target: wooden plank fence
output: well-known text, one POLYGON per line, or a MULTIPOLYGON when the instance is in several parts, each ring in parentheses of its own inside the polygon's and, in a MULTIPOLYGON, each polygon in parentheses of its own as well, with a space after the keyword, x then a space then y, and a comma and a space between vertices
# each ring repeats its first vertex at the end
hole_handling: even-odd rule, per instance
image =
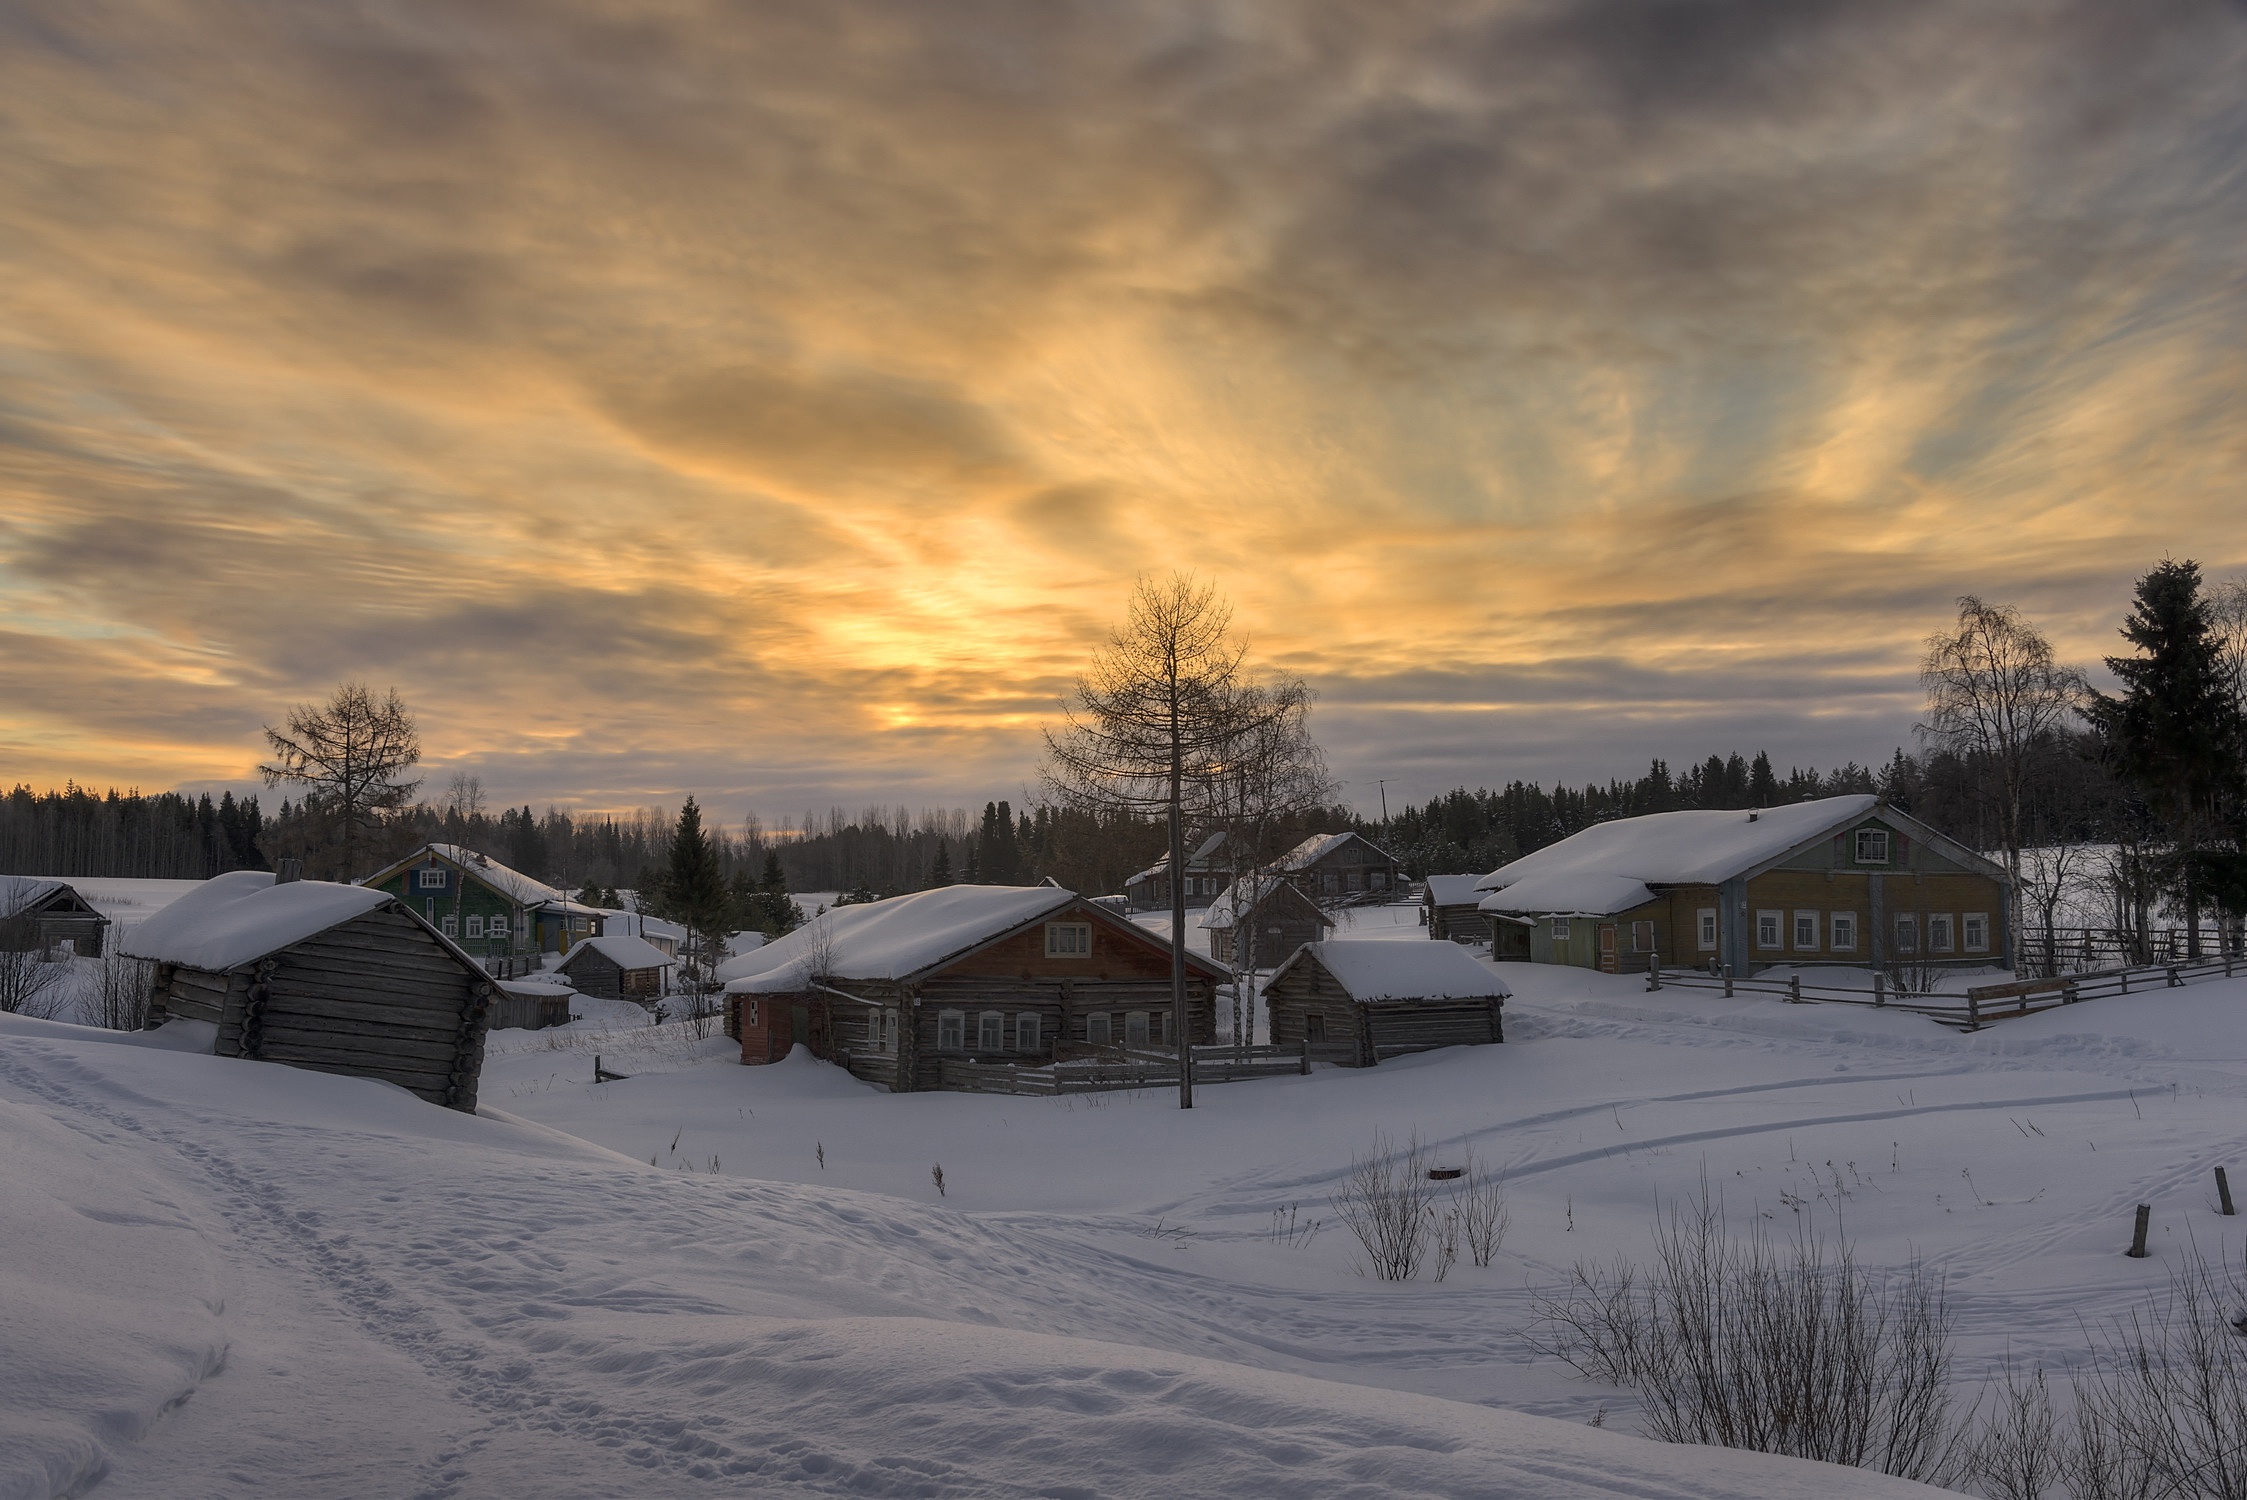
POLYGON ((1796 1003, 1843 1003, 1893 1009, 1924 1015, 1959 1030, 1972 1031, 1996 1021, 2089 1000, 2247 975, 2247 960, 2228 954, 2196 963, 2177 962, 2119 967, 2105 970, 1969 987, 1963 994, 1902 992, 1892 985, 1885 974, 1875 970, 1872 990, 1804 983, 1799 975, 1784 979, 1735 978, 1727 971, 1714 975, 1698 970, 1663 971, 1657 962, 1648 968, 1648 990, 1678 987, 1734 994, 1769 994, 1796 1003))
MULTIPOLYGON (((939 1087, 950 1090, 1040 1096, 1176 1086, 1179 1058, 1174 1050, 1113 1047, 1091 1050, 1044 1064, 985 1062, 969 1058, 941 1058, 938 1063, 939 1087)), ((1312 1057, 1310 1048, 1224 1045, 1192 1048, 1193 1077, 1196 1085, 1308 1073, 1312 1057)))

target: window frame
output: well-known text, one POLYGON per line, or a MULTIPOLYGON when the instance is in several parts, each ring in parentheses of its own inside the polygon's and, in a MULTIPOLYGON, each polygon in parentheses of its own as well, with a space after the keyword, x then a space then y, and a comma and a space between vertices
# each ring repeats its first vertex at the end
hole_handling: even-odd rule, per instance
POLYGON ((442 915, 440 919, 440 930, 446 939, 458 942, 459 938, 459 919, 457 914, 448 913, 442 915))
POLYGON ((1124 1014, 1124 1045, 1128 1047, 1136 1046, 1143 1048, 1153 1045, 1152 1012, 1145 1010, 1131 1010, 1124 1014))
POLYGON ((1957 928, 1955 915, 1947 912, 1927 914, 1927 951, 1931 954, 1952 954, 1957 952, 1957 928))
POLYGON ((977 1013, 977 1042, 974 1050, 978 1053, 1002 1052, 1006 1050, 1006 1024, 1004 1012, 996 1010, 985 1010, 977 1013))
POLYGON ((964 1052, 966 1012, 960 1009, 946 1009, 938 1011, 937 1022, 937 1051, 942 1052, 964 1052))
POLYGON ((1827 926, 1830 949, 1836 953, 1853 953, 1857 951, 1857 913, 1853 911, 1839 911, 1828 913, 1827 926))
POLYGON ((1916 955, 1921 951, 1919 946, 1920 932, 1917 914, 1909 912, 1896 913, 1893 926, 1895 947, 1898 954, 1916 955))
POLYGON ((1635 920, 1630 924, 1632 949, 1633 954, 1650 954, 1657 951, 1657 926, 1653 920, 1635 920))
POLYGON ((1023 1011, 1016 1014, 1014 1020, 1015 1049, 1020 1052, 1034 1053, 1043 1052, 1042 1029, 1042 1016, 1036 1011, 1023 1011))
POLYGON ((1696 911, 1696 928, 1698 936, 1698 949, 1702 952, 1718 952, 1720 940, 1719 911, 1715 908, 1701 908, 1696 911))
POLYGON ((481 914, 471 913, 466 916, 465 933, 468 938, 480 940, 485 937, 484 920, 481 914))
POLYGON ((1113 1025, 1111 1013, 1104 1011, 1092 1011, 1085 1015, 1086 1044, 1090 1046, 1113 1046, 1113 1025))
POLYGON ((433 865, 418 867, 415 872, 416 879, 414 888, 418 890, 444 890, 448 883, 446 877, 448 872, 444 866, 433 865))
POLYGON ((1552 941, 1558 943, 1570 942, 1572 931, 1571 918, 1564 916, 1554 916, 1549 918, 1549 936, 1552 941))
POLYGON ((1045 956, 1049 958, 1083 959, 1091 957, 1092 943, 1092 924, 1087 921, 1057 921, 1045 923, 1045 956), (1081 946, 1071 948, 1064 940, 1065 936, 1075 938, 1081 946))
POLYGON ((1792 912, 1791 924, 1792 952, 1823 952, 1821 940, 1823 932, 1822 912, 1814 909, 1797 909, 1792 912), (1806 944, 1803 939, 1806 923, 1811 938, 1806 944))
POLYGON ((1961 950, 1970 953, 1987 953, 1991 951, 1990 934, 1990 914, 1985 912, 1968 912, 1961 915, 1960 934, 1961 950))
POLYGON ((1882 827, 1861 827, 1855 830, 1852 844, 1853 864, 1887 866, 1893 863, 1894 840, 1891 831, 1882 827))
POLYGON ((1786 912, 1780 909, 1759 909, 1756 913, 1756 926, 1755 930, 1756 946, 1759 951, 1784 951, 1786 931, 1786 912))

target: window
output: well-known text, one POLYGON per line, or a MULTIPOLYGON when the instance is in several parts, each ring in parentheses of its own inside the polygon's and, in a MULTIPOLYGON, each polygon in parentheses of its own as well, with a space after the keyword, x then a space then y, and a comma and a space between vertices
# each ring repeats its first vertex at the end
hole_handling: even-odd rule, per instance
POLYGON ((1819 949, 1820 914, 1815 911, 1798 910, 1793 915, 1793 947, 1798 951, 1815 951, 1819 949))
POLYGON ((466 917, 466 935, 471 938, 481 938, 484 934, 483 919, 480 915, 472 914, 466 917))
POLYGON ((576 933, 583 934, 589 933, 590 929, 589 919, 581 917, 570 920, 570 930, 576 933))
POLYGON ((980 1012, 977 1049, 985 1053, 995 1053, 1004 1051, 1004 1013, 997 1011, 980 1012))
POLYGON ((1966 913, 1962 920, 1965 951, 1977 953, 1989 951, 1989 919, 1986 913, 1966 913))
POLYGON ((1653 953, 1655 945, 1655 923, 1651 921, 1634 921, 1631 926, 1633 951, 1642 954, 1653 953))
POLYGON ((434 924, 436 920, 436 903, 434 898, 425 898, 424 907, 424 913, 425 919, 434 924))
POLYGON ((869 1009, 866 1014, 867 1042, 872 1050, 885 1053, 895 1050, 895 1012, 881 1009, 869 1009))
POLYGON ((459 923, 457 916, 449 914, 442 918, 442 931, 444 936, 449 939, 457 939, 459 923))
POLYGON ((1928 944, 1930 952, 1947 953, 1954 951, 1954 918, 1949 914, 1931 914, 1928 919, 1928 944))
POLYGON ((1907 913, 1897 915, 1895 925, 1897 952, 1908 954, 1918 952, 1918 925, 1916 915, 1907 913))
POLYGON ((1015 1024, 1016 1050, 1033 1054, 1042 1050, 1042 1028, 1040 1014, 1033 1012, 1024 1012, 1017 1015, 1015 1024))
POLYGON ((1304 1020, 1306 1041, 1314 1044, 1326 1042, 1325 1017, 1323 1013, 1312 1012, 1306 1014, 1304 1020))
POLYGON ((938 1021, 937 1044, 940 1051, 961 1051, 965 1048, 964 1035, 965 1017, 963 1011, 946 1010, 939 1013, 938 1021))
POLYGON ((1881 828, 1859 828, 1855 835, 1855 862, 1859 864, 1887 864, 1891 861, 1889 831, 1881 828))
POLYGON ((1571 930, 1570 918, 1565 917, 1555 917, 1551 919, 1550 934, 1554 942, 1566 942, 1570 940, 1571 930))
POLYGON ((1322 892, 1328 894, 1335 894, 1339 892, 1340 886, 1340 879, 1338 871, 1328 870, 1320 873, 1320 884, 1322 892))
POLYGON ((1046 955, 1050 957, 1084 957, 1089 955, 1091 944, 1091 928, 1089 923, 1049 923, 1046 927, 1046 955))
POLYGON ((760 1013, 758 1000, 751 998, 746 1005, 743 1024, 747 1026, 758 1026, 760 1013))
POLYGON ((1376 869, 1371 872, 1369 878, 1371 888, 1375 890, 1384 890, 1388 888, 1389 882, 1389 871, 1382 869, 1376 869))
POLYGON ((1105 1012, 1094 1012, 1087 1015, 1085 1022, 1087 1044, 1101 1046, 1110 1045, 1112 1038, 1112 1022, 1110 1014, 1105 1012))
POLYGON ((446 870, 441 866, 428 866, 416 870, 417 888, 428 890, 443 890, 446 886, 446 870))
POLYGON ((1829 916, 1831 948, 1837 952, 1854 952, 1857 945, 1857 918, 1853 912, 1835 912, 1829 916))
POLYGON ((1756 921, 1757 947, 1767 949, 1777 949, 1783 947, 1782 932, 1783 914, 1778 911, 1758 911, 1756 921))
POLYGON ((1150 1042, 1150 1013, 1146 1011, 1132 1011, 1126 1013, 1124 1038, 1127 1046, 1146 1047, 1150 1042))
POLYGON ((1715 952, 1719 944, 1718 913, 1715 909, 1700 909, 1697 914, 1699 949, 1705 952, 1715 952))

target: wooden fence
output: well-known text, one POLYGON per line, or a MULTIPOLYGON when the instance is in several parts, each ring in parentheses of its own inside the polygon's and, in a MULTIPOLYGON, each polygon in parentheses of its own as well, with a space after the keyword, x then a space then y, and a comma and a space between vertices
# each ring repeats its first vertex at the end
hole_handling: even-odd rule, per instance
POLYGON ((1648 989, 1678 988, 1771 995, 1797 1003, 1843 1003, 1898 1010, 1924 1015, 1959 1030, 1974 1031, 1992 1022, 2093 999, 2247 975, 2247 959, 2228 955, 2199 962, 2136 965, 2048 978, 2018 980, 1968 988, 1963 994, 1903 992, 1875 970, 1872 990, 1804 983, 1798 975, 1787 979, 1735 978, 1728 972, 1713 975, 1697 970, 1664 971, 1657 966, 1648 970, 1648 989))
MULTIPOLYGON (((2122 968, 2165 967, 2171 964, 2191 962, 2192 932, 2188 927, 2152 928, 2142 934, 2125 928, 2057 927, 2049 931, 2033 923, 2025 925, 2017 940, 2019 968, 2025 973, 2049 976, 2071 973, 2112 971, 2122 968)), ((2237 958, 2243 938, 2237 924, 2220 920, 2201 924, 2199 932, 2202 959, 2221 958, 2227 951, 2237 958)))
MULTIPOLYGON (((945 1057, 938 1062, 939 1087, 950 1090, 1042 1096, 1173 1086, 1179 1081, 1176 1050, 1109 1047, 1035 1066, 945 1057)), ((1308 1049, 1297 1047, 1238 1047, 1227 1045, 1192 1048, 1193 1077, 1196 1085, 1308 1073, 1312 1056, 1308 1049)))

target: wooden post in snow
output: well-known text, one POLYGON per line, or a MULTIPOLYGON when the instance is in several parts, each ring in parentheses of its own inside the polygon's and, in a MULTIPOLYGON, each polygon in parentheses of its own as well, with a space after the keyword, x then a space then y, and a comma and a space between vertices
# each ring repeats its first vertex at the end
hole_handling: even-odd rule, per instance
POLYGON ((1885 1007, 1887 1002, 1884 972, 1875 968, 1873 975, 1874 1002, 1877 1007, 1885 1007))
POLYGON ((2219 1166, 2213 1170, 2220 1200, 2221 1212, 2224 1216, 2234 1216, 2236 1211, 2228 1181, 2226 1167, 2219 1166))
POLYGON ((2148 1252, 2146 1245, 2150 1220, 2150 1205, 2137 1205, 2132 1246, 2126 1254, 2131 1258, 2147 1258, 2148 1252))

